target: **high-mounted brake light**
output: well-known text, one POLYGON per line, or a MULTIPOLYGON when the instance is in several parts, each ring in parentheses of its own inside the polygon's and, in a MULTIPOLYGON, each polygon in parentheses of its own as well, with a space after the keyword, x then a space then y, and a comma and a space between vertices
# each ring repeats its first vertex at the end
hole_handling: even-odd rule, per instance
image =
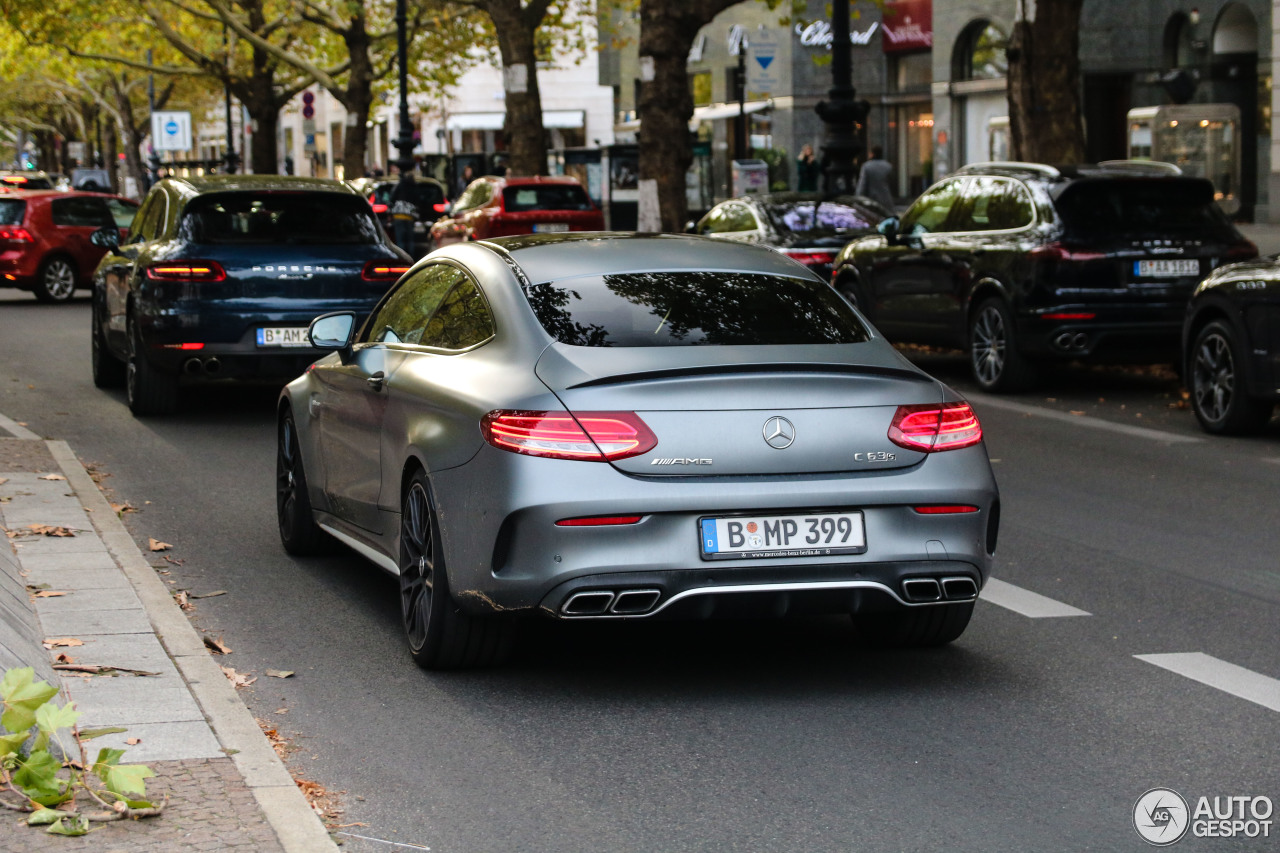
POLYGON ((634 412, 559 412, 496 410, 486 414, 481 423, 482 434, 488 442, 497 448, 526 455, 589 461, 613 461, 646 453, 658 444, 656 436, 634 412))
POLYGON ((176 281, 199 281, 220 282, 226 279, 225 269, 216 261, 177 260, 153 264, 145 270, 146 278, 153 280, 176 281))
POLYGON ((401 263, 393 263, 385 261, 368 261, 362 271, 362 278, 367 281, 395 281, 409 269, 409 265, 401 263))
POLYGON ((604 516, 561 519, 555 522, 555 526, 572 527, 611 526, 636 524, 643 518, 639 514, 631 516, 604 516))
POLYGON ((930 404, 899 406, 888 431, 889 440, 902 447, 927 453, 969 447, 982 441, 982 431, 979 421, 968 403, 945 403, 937 405, 930 404))
POLYGON ((34 242, 33 236, 26 228, 20 227, 15 227, 5 226, 0 228, 0 241, 15 243, 30 243, 34 242))

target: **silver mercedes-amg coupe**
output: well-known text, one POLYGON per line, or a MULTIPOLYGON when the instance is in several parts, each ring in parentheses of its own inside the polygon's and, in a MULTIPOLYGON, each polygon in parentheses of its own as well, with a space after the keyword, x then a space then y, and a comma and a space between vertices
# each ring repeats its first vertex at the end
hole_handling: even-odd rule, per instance
POLYGON ((772 249, 687 236, 585 233, 523 236, 451 245, 420 260, 385 296, 363 324, 352 311, 317 317, 309 332, 312 345, 333 351, 284 389, 279 406, 277 501, 281 540, 289 554, 316 553, 333 537, 400 578, 403 621, 414 660, 429 669, 495 663, 509 652, 515 617, 533 612, 564 620, 699 618, 727 615, 851 614, 858 633, 872 643, 915 646, 949 643, 963 633, 993 562, 999 519, 999 498, 977 418, 965 400, 906 361, 827 283, 772 249))

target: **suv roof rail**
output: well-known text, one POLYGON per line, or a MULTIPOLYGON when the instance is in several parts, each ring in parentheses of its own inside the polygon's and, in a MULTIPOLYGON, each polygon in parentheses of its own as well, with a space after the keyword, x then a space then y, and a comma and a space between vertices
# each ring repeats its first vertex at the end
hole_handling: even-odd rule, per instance
POLYGON ((1161 161, 1149 160, 1109 160, 1101 161, 1096 165, 1100 168, 1112 171, 1124 171, 1143 174, 1181 176, 1184 172, 1175 164, 1161 161))
POLYGON ((1061 179, 1062 175, 1058 169, 1052 166, 1038 163, 1015 161, 989 161, 965 165, 956 170, 955 174, 972 174, 992 172, 1013 172, 1032 173, 1053 180, 1061 179))

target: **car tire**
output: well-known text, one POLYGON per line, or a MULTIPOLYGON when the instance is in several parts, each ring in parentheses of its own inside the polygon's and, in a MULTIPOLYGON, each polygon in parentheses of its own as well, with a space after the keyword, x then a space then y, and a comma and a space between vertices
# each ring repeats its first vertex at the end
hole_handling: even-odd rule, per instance
POLYGON ((996 296, 982 301, 970 316, 968 337, 971 371, 974 379, 985 392, 1013 392, 1027 389, 1034 384, 1036 377, 1035 365, 1018 350, 1012 313, 1007 303, 996 296))
POLYGON ((308 486, 294 419, 291 413, 286 412, 279 422, 278 431, 276 477, 276 501, 278 525, 282 545, 287 553, 297 556, 313 556, 324 552, 327 536, 315 522, 309 497, 308 486))
POLYGON ((865 317, 870 318, 869 306, 860 291, 857 279, 846 275, 836 282, 836 290, 865 317))
POLYGON ((859 614, 853 617, 855 632, 868 645, 886 648, 924 648, 945 645, 959 638, 967 627, 974 609, 974 601, 960 603, 912 607, 893 612, 879 612, 859 614))
POLYGON ((131 412, 136 416, 167 415, 177 410, 178 377, 156 369, 149 361, 134 318, 130 315, 128 323, 129 356, 126 368, 126 399, 131 412))
POLYGON ((91 313, 91 365, 93 382, 96 388, 105 389, 123 387, 126 379, 126 365, 115 357, 108 348, 103 334, 98 306, 95 300, 91 313))
POLYGON ((1217 320, 1208 324, 1197 333, 1188 359, 1187 376, 1193 410, 1203 429, 1212 434, 1249 434, 1261 431, 1270 420, 1274 406, 1270 401, 1249 396, 1243 371, 1245 360, 1238 334, 1227 322, 1217 320))
POLYGON ((53 255, 43 261, 38 272, 33 290, 34 294, 39 301, 50 303, 61 303, 69 301, 74 294, 76 287, 76 272, 74 262, 66 255, 53 255))
POLYGON ((413 476, 403 493, 399 551, 401 613, 411 655, 417 665, 426 669, 454 669, 494 665, 505 660, 512 650, 514 623, 502 615, 478 616, 461 612, 450 592, 440 540, 438 518, 434 510, 426 475, 420 471, 413 476))

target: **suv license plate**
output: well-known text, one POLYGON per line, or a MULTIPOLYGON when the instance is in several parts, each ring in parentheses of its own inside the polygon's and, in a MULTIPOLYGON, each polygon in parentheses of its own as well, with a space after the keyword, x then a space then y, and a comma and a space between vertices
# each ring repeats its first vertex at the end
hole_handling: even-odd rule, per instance
POLYGON ((1133 275, 1140 277, 1186 276, 1198 276, 1200 272, 1199 261, 1194 259, 1187 259, 1183 260, 1152 260, 1134 261, 1133 275))
POLYGON ((538 223, 533 226, 534 233, 559 233, 569 231, 569 226, 565 223, 538 223))
POLYGON ((781 557, 800 557, 863 553, 867 550, 862 512, 756 517, 725 517, 700 519, 701 555, 706 560, 781 557))
POLYGON ((307 327, 269 327, 267 328, 259 328, 256 333, 256 342, 259 347, 306 347, 310 346, 307 336, 307 327))

